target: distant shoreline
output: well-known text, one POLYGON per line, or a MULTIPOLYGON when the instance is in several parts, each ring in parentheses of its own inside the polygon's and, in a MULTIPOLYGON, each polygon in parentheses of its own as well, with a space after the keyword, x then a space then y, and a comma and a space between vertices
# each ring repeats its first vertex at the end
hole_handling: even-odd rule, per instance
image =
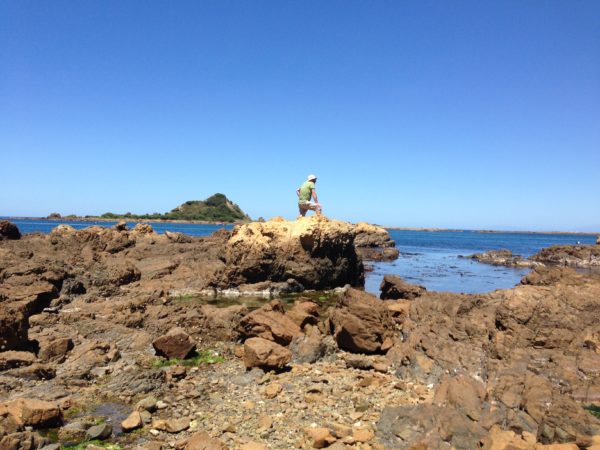
POLYGON ((193 224, 220 225, 234 225, 246 223, 242 221, 230 222, 210 221, 190 220, 168 219, 149 219, 127 218, 113 218, 79 217, 48 218, 46 217, 17 217, 3 216, 2 220, 22 220, 31 221, 40 220, 56 222, 66 222, 70 221, 83 222, 118 222, 122 221, 140 223, 170 223, 193 224))
MULTIPOLYGON (((117 222, 124 220, 128 222, 143 223, 168 223, 191 224, 222 225, 235 225, 247 223, 243 221, 229 222, 171 219, 150 219, 116 218, 76 217, 49 218, 45 217, 21 217, 3 216, 2 219, 9 220, 29 220, 27 221, 41 220, 57 222, 73 221, 86 222, 117 222)), ((444 228, 426 227, 393 227, 381 226, 387 230, 402 231, 441 232, 466 232, 496 234, 548 234, 563 235, 586 236, 596 236, 600 235, 600 231, 594 232, 545 231, 533 231, 521 230, 517 231, 487 230, 451 229, 444 228)))

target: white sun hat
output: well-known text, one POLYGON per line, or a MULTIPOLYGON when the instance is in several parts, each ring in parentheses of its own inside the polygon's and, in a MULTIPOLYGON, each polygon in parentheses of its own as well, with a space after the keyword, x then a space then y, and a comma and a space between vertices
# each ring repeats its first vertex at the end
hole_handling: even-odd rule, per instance
POLYGON ((316 180, 317 179, 316 175, 312 174, 308 175, 307 179, 310 181, 316 180))

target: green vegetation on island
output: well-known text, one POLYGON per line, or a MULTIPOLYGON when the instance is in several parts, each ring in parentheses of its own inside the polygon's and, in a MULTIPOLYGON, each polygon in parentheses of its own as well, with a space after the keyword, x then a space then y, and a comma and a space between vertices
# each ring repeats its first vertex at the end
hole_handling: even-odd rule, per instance
POLYGON ((139 215, 130 213, 118 214, 108 212, 99 216, 103 219, 131 219, 154 220, 184 220, 197 221, 220 222, 227 222, 250 221, 250 217, 245 213, 241 209, 238 205, 230 201, 224 194, 217 193, 203 201, 197 200, 187 201, 169 212, 163 214, 157 213, 139 215))

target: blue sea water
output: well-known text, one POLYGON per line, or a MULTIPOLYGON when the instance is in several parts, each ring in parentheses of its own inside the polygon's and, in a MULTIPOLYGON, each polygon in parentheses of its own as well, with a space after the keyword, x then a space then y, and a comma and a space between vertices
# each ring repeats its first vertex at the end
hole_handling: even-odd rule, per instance
MULTIPOLYGON (((424 231, 390 230, 390 234, 400 252, 400 258, 394 262, 368 263, 374 270, 366 274, 365 290, 379 295, 379 286, 384 274, 396 274, 409 282, 423 285, 429 290, 471 293, 478 293, 513 287, 529 271, 526 269, 515 269, 488 265, 458 257, 495 249, 510 249, 514 254, 526 257, 534 254, 545 247, 560 244, 594 244, 596 236, 588 235, 544 234, 524 233, 486 233, 475 231, 424 231)), ((71 225, 78 230, 92 225, 111 226, 117 222, 59 221, 20 219, 10 219, 18 226, 22 233, 49 232, 60 223, 71 225)), ((159 234, 168 231, 180 232, 194 236, 206 236, 221 228, 231 229, 233 225, 221 225, 178 223, 157 223, 150 224, 159 234)), ((133 228, 135 222, 128 225, 133 228)))

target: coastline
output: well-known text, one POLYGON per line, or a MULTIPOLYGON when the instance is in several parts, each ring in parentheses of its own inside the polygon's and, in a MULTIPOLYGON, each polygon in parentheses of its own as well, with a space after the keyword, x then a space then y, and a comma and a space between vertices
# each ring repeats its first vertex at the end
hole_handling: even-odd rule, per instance
MULTIPOLYGON (((78 217, 64 217, 60 218, 34 217, 0 216, 1 220, 29 220, 27 221, 41 220, 57 222, 73 221, 86 222, 117 222, 124 220, 128 222, 141 223, 168 223, 191 224, 226 225, 235 225, 249 223, 248 221, 239 221, 231 222, 171 219, 147 219, 125 218, 78 217)), ((600 235, 600 231, 590 232, 562 231, 540 231, 518 230, 492 230, 484 229, 480 230, 474 229, 461 229, 426 227, 400 227, 379 225, 387 230, 402 231, 437 232, 462 232, 493 234, 523 234, 542 235, 546 234, 584 236, 596 236, 600 235)))

